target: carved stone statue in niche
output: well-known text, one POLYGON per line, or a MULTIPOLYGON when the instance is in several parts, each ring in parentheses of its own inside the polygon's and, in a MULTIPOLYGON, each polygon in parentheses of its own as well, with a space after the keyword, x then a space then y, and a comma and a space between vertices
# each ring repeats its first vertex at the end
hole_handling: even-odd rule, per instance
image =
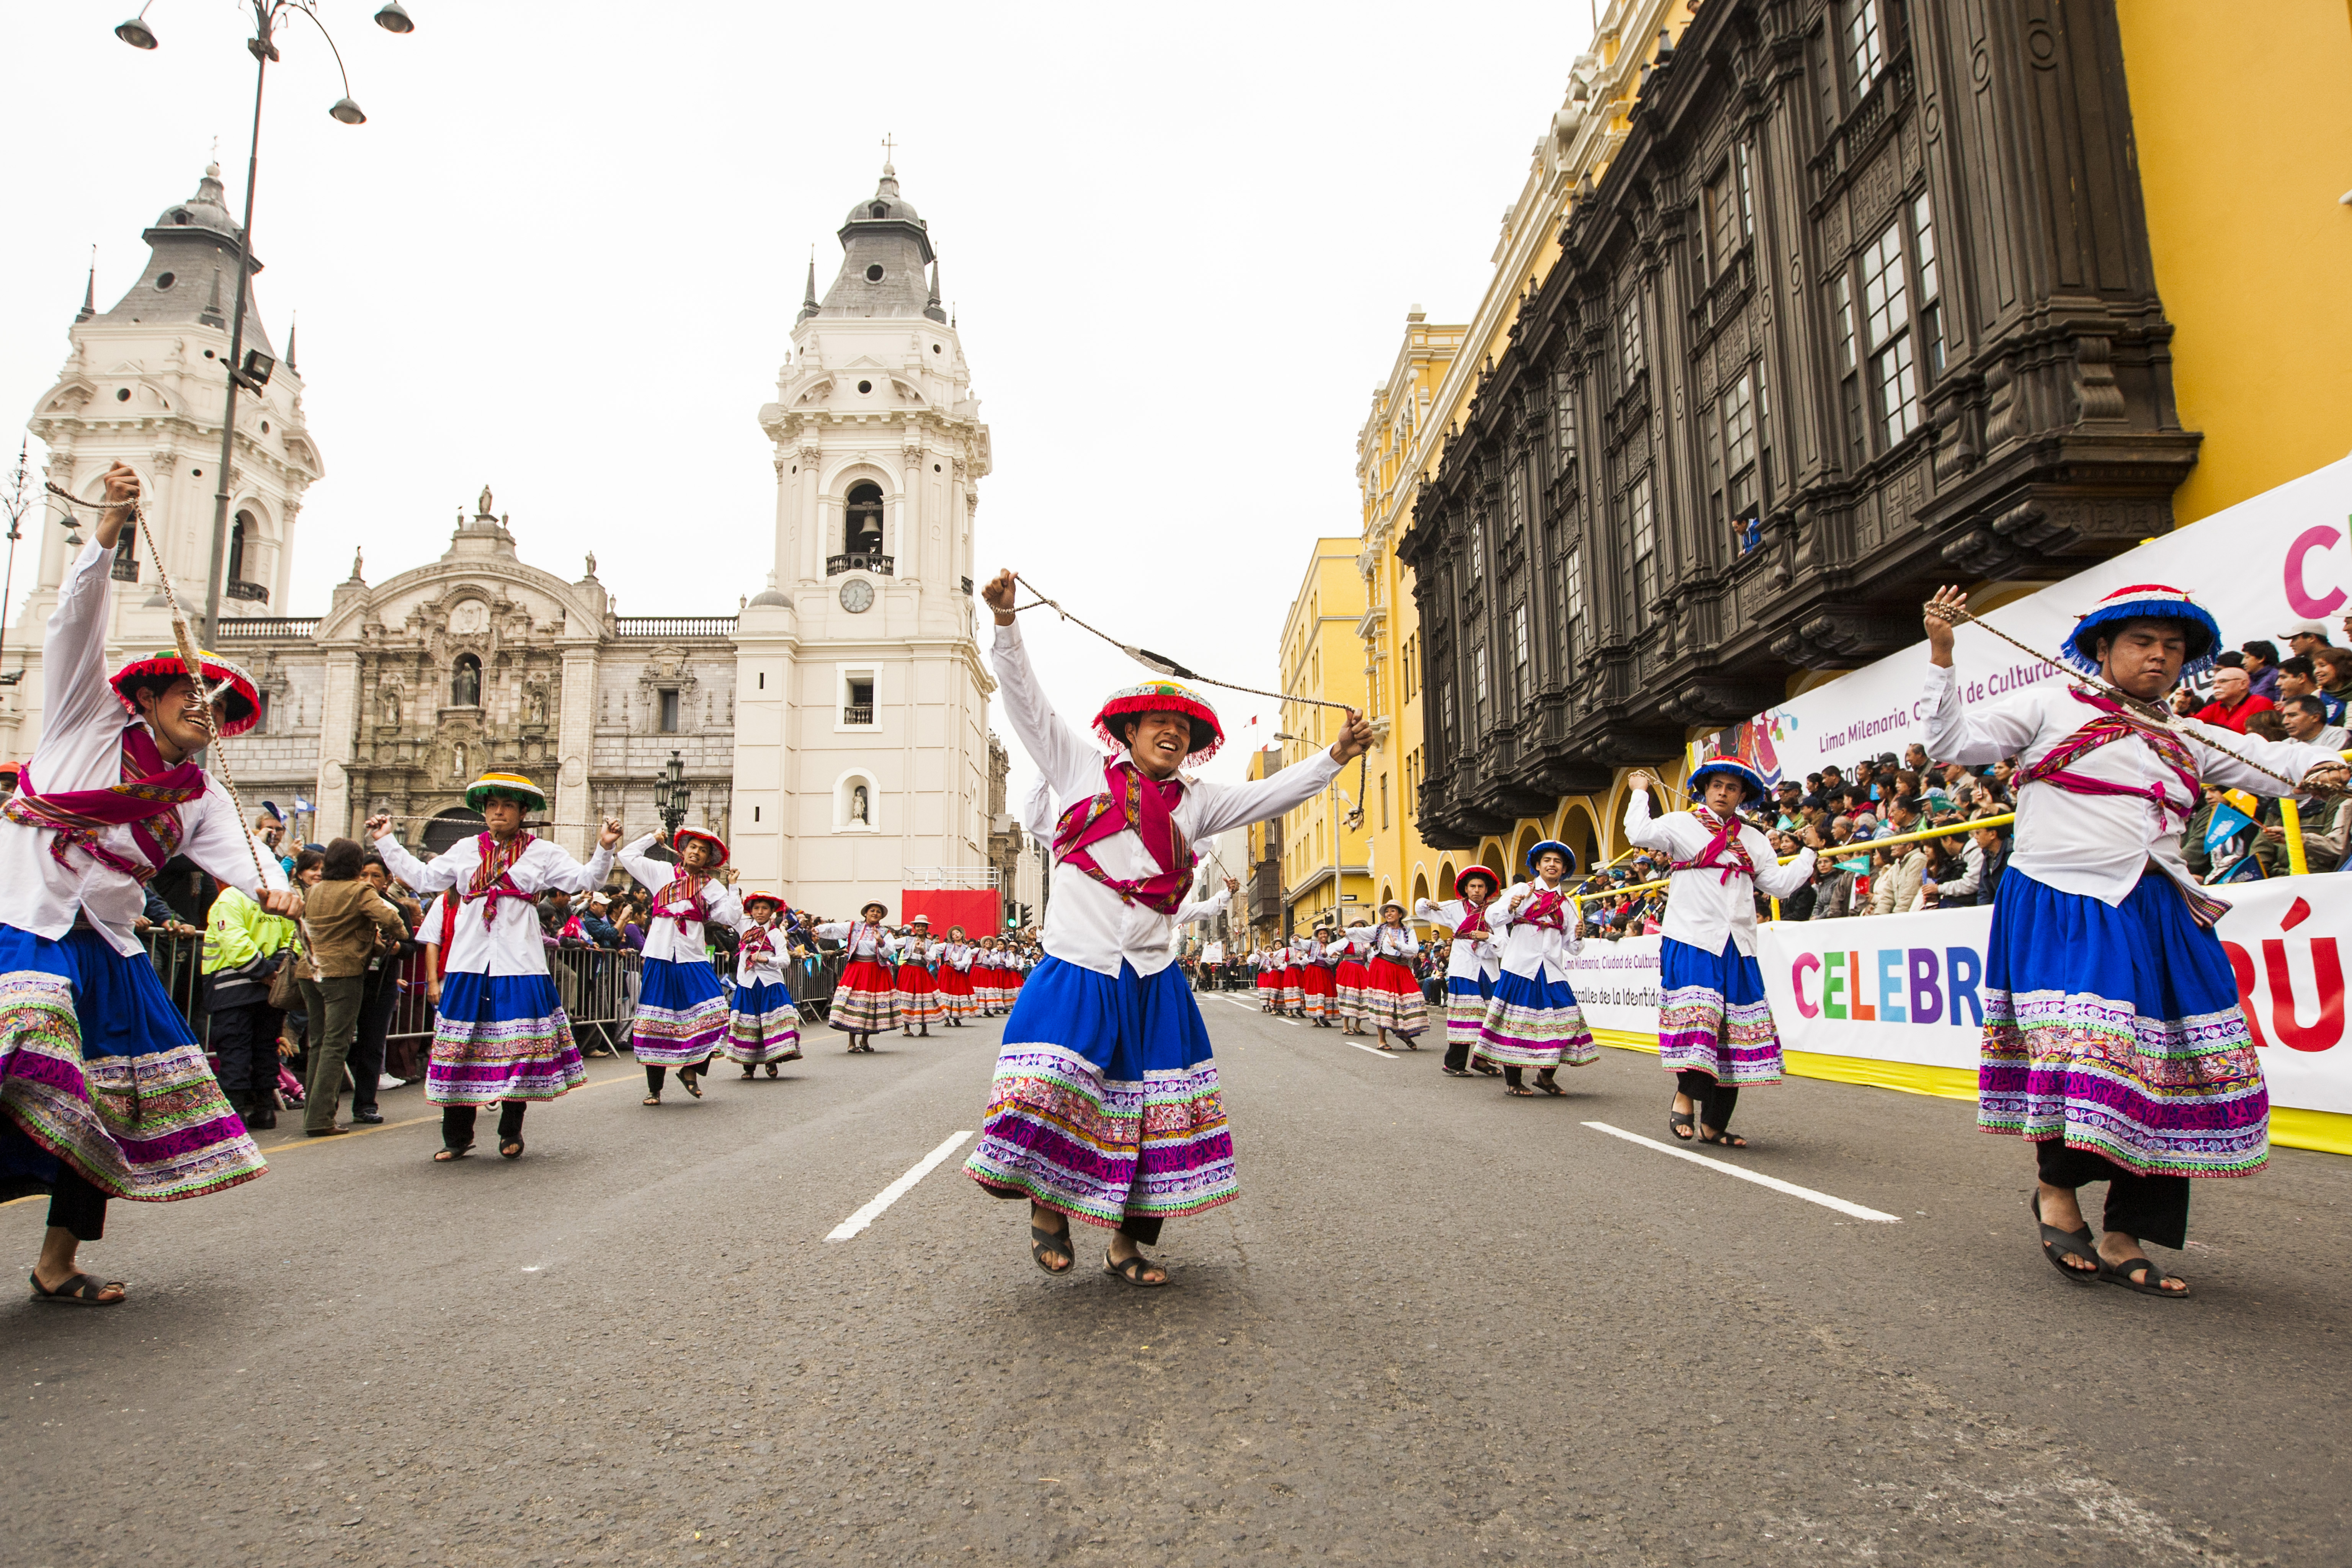
POLYGON ((523 694, 523 721, 528 725, 542 726, 547 722, 548 706, 548 692, 545 683, 540 678, 534 677, 526 682, 523 694))
POLYGON ((387 689, 382 697, 382 721, 387 725, 396 727, 402 723, 403 707, 401 697, 397 689, 387 689))
POLYGON ((870 803, 867 787, 862 784, 853 786, 850 798, 850 820, 856 823, 870 826, 870 803))
POLYGON ((462 742, 453 747, 451 777, 453 781, 467 781, 467 747, 462 742))

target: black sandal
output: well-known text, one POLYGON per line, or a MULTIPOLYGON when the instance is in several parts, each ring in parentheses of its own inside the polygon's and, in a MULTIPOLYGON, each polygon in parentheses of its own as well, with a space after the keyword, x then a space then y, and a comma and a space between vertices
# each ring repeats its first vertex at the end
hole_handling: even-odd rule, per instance
POLYGON ((1501 1068, 1482 1061, 1473 1061, 1470 1069, 1486 1077, 1498 1077, 1501 1073, 1501 1068))
POLYGON ((512 1139, 501 1141, 499 1146, 499 1152, 501 1158, 511 1161, 520 1158, 526 1147, 523 1141, 520 1136, 512 1139))
POLYGON ((2042 1251, 2054 1268, 2074 1283, 2087 1285, 2095 1283, 2105 1274, 2107 1266, 2092 1247, 2093 1233, 2087 1223, 2075 1231, 2068 1232, 2041 1220, 2038 1188, 2029 1195, 2029 1207, 2039 1228, 2042 1251), (2070 1255, 2088 1260, 2094 1266, 2088 1269, 2074 1268, 2063 1261, 2063 1255, 2070 1255))
POLYGON ((1670 1110, 1669 1121, 1670 1131, 1676 1141, 1687 1143, 1696 1140, 1696 1112, 1675 1112, 1670 1110))
POLYGON ((696 1075, 687 1070, 680 1070, 677 1075, 678 1083, 692 1096, 698 1099, 702 1098, 702 1091, 696 1080, 696 1075))
POLYGON ((433 1156, 435 1163, 449 1163, 467 1157, 473 1151, 475 1146, 471 1142, 465 1145, 457 1147, 446 1146, 433 1156))
POLYGON ((1441 1072, 1445 1076, 1455 1078, 1467 1078, 1473 1076, 1467 1068, 1461 1068, 1441 1065, 1441 1072))
POLYGON ((1033 1258, 1042 1269, 1050 1275, 1060 1276, 1070 1272, 1075 1265, 1075 1249, 1066 1221, 1065 1228, 1059 1232, 1047 1231, 1033 1223, 1031 1226, 1033 1258), (1045 1255, 1048 1250, 1065 1256, 1066 1260, 1058 1269, 1046 1263, 1045 1255))
POLYGON ((2143 1257, 2111 1265, 2101 1259, 2098 1278, 2133 1291, 2170 1300, 2186 1300, 2191 1292, 2186 1284, 2179 1291, 2163 1289, 2164 1281, 2170 1278, 2152 1258, 2143 1257))
POLYGON ((1564 1096, 1566 1090, 1553 1079, 1540 1077, 1534 1081, 1533 1088, 1540 1092, 1552 1096, 1564 1096))
POLYGON ((53 1290, 42 1287, 36 1273, 27 1276, 34 1300, 58 1304, 97 1307, 108 1307, 124 1304, 128 1293, 108 1300, 101 1296, 106 1289, 128 1290, 123 1281, 103 1281, 87 1272, 77 1272, 53 1290))
POLYGON ((1744 1149, 1749 1146, 1745 1139, 1726 1130, 1721 1130, 1709 1133, 1702 1128, 1698 1135, 1698 1142, 1736 1149, 1744 1149))
POLYGON ((1518 1085, 1507 1085, 1505 1092, 1511 1097, 1533 1098, 1536 1090, 1523 1084, 1518 1085))
POLYGON ((1161 1288, 1170 1282, 1165 1268, 1139 1253, 1121 1262, 1114 1263, 1107 1247, 1104 1258, 1104 1272, 1121 1279, 1130 1285, 1141 1288, 1161 1288), (1161 1278, 1155 1280, 1142 1278, 1143 1270, 1151 1268, 1160 1268, 1161 1278))

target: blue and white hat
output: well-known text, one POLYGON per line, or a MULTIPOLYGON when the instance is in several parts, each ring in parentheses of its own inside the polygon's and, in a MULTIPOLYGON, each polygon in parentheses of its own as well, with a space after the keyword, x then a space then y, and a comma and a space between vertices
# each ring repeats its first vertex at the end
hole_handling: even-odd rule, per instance
POLYGON ((1715 757, 1705 762, 1692 773, 1687 783, 1687 791, 1693 800, 1703 797, 1706 781, 1710 776, 1722 775, 1736 778, 1743 785, 1744 796, 1743 804, 1751 804, 1766 797, 1769 790, 1763 777, 1751 766, 1733 757, 1715 757))
POLYGON ((2064 647, 2068 661, 2085 674, 2097 674, 2096 643, 2104 629, 2137 617, 2182 621, 2189 643, 2182 675, 2194 676, 2211 670, 2221 639, 2217 621, 2186 592, 2165 584, 2137 584, 2116 589, 2079 619, 2064 647))
POLYGON ((1578 858, 1574 851, 1562 842, 1547 838, 1533 846, 1528 852, 1525 861, 1529 873, 1535 872, 1540 857, 1548 851, 1559 853, 1563 857, 1565 865, 1563 876, 1573 872, 1578 865, 1578 858))

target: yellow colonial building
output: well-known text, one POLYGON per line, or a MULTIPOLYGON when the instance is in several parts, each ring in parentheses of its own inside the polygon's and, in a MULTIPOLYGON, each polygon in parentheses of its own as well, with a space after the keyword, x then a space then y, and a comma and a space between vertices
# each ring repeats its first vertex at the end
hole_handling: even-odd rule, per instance
MULTIPOLYGON (((1395 805, 1369 762, 1345 770, 1329 789, 1284 815, 1273 842, 1278 862, 1281 910, 1278 928, 1295 933, 1361 911, 1370 919, 1374 902, 1374 838, 1380 820, 1398 821, 1395 805)), ((1352 536, 1317 539, 1298 592, 1286 617, 1279 650, 1282 690, 1308 693, 1362 710, 1366 706, 1366 583, 1358 567, 1360 541, 1352 536)), ((1334 742, 1341 716, 1337 710, 1305 702, 1284 702, 1276 767, 1298 761, 1334 742)))

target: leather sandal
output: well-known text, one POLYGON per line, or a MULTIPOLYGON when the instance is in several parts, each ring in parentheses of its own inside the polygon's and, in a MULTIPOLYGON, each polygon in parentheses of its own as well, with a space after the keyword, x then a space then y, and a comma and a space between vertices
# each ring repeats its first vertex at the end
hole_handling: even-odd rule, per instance
POLYGON ((1130 1285, 1146 1289, 1165 1287, 1171 1280, 1164 1268, 1139 1253, 1120 1262, 1114 1262, 1107 1247, 1104 1258, 1104 1272, 1121 1279, 1130 1285), (1158 1280, 1142 1278, 1145 1268, 1160 1268, 1161 1276, 1158 1280))
POLYGON ((64 1281, 54 1290, 42 1287, 36 1273, 28 1276, 33 1300, 58 1304, 99 1307, 119 1306, 127 1300, 127 1294, 106 1300, 101 1293, 107 1289, 124 1290, 128 1288, 121 1281, 103 1281, 87 1272, 78 1272, 64 1281))
POLYGON ((1042 1269, 1051 1275, 1059 1276, 1067 1274, 1075 1266, 1075 1248, 1066 1221, 1063 1231, 1048 1231, 1033 1223, 1031 1226, 1033 1258, 1042 1269), (1045 1261, 1045 1254, 1049 1251, 1058 1254, 1066 1259, 1059 1268, 1054 1268, 1045 1261))
POLYGON ((433 1158, 436 1163, 450 1163, 467 1157, 473 1152, 475 1145, 470 1142, 466 1145, 455 1147, 446 1146, 434 1154, 433 1158))
POLYGON ((2075 1231, 2067 1231, 2043 1222, 2041 1217, 2038 1186, 2029 1196, 2029 1207, 2039 1228, 2042 1247, 2046 1258, 2060 1273, 2074 1283, 2087 1285, 2097 1282, 2105 1274, 2107 1267, 2093 1247, 2093 1232, 2087 1223, 2075 1231), (2085 1269, 2074 1268, 2064 1261, 2065 1254, 2087 1260, 2095 1267, 2085 1269))
POLYGON ((2185 1284, 2178 1290, 2164 1289, 2164 1281, 2171 1278, 2151 1258, 2142 1257, 2116 1264, 2101 1260, 2097 1278, 2137 1292, 2170 1300, 2186 1300, 2191 1292, 2185 1284))

